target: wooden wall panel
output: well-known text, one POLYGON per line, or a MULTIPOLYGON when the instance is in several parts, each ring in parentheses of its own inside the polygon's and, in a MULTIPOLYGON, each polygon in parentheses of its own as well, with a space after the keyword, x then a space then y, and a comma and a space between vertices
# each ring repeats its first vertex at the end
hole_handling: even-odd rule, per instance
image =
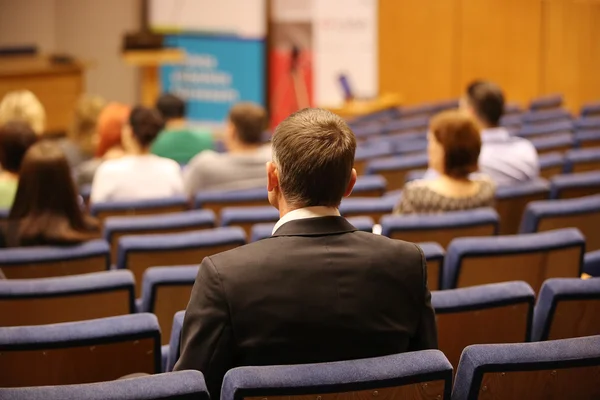
POLYGON ((380 92, 396 92, 401 94, 405 103, 417 103, 437 99, 449 98, 458 95, 458 87, 453 77, 456 67, 455 48, 456 42, 456 23, 457 9, 453 0, 379 0, 379 48, 380 92))
POLYGON ((461 88, 474 79, 487 79, 497 82, 505 91, 511 100, 525 103, 538 94, 540 63, 540 47, 541 13, 540 0, 462 0, 460 24, 461 25, 459 61, 460 65, 458 80, 461 88))

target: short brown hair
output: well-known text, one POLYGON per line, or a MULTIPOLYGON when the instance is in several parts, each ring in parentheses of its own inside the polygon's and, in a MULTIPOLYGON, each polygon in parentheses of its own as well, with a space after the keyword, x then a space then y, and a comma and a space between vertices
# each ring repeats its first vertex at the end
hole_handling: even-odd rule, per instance
POLYGON ((353 132, 342 118, 328 111, 321 109, 304 109, 291 115, 277 126, 272 139, 273 159, 279 171, 279 182, 281 190, 288 202, 298 207, 321 206, 338 207, 350 181, 356 147, 356 140, 353 132))
POLYGON ((134 137, 142 148, 150 146, 165 126, 164 121, 158 110, 151 108, 141 106, 137 106, 130 112, 129 121, 134 137))
POLYGON ((229 120, 234 126, 240 141, 245 144, 256 144, 260 143, 265 129, 267 120, 264 108, 256 104, 248 102, 243 103, 238 103, 231 108, 229 114, 229 120))
POLYGON ((475 121, 463 113, 456 111, 445 111, 435 116, 430 123, 430 131, 441 145, 444 151, 444 173, 449 176, 461 179, 467 178, 469 174, 478 170, 478 162, 481 146, 481 137, 479 128, 475 121))
POLYGON ((501 88, 493 82, 481 81, 475 81, 468 85, 466 95, 468 101, 478 118, 489 126, 494 127, 498 126, 503 113, 504 112, 505 102, 504 96, 501 88))

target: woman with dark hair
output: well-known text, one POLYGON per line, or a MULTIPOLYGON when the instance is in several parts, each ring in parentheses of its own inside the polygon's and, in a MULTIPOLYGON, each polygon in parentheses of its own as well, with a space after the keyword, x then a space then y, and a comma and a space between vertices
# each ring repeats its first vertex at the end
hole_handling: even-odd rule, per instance
POLYGON ((183 183, 179 164, 174 161, 151 154, 150 147, 164 126, 163 120, 159 112, 154 109, 138 106, 132 110, 129 119, 129 125, 123 128, 122 142, 127 155, 119 159, 105 161, 98 169, 93 181, 90 199, 92 203, 111 201, 130 200, 138 200, 169 197, 183 193, 183 183))
POLYGON ((425 214, 464 210, 492 206, 494 201, 495 185, 491 179, 484 175, 474 177, 470 175, 478 170, 478 162, 481 146, 481 137, 479 127, 470 117, 457 111, 446 111, 434 117, 431 122, 428 140, 429 167, 439 174, 437 178, 430 180, 418 180, 407 183, 403 190, 401 200, 394 212, 401 214, 419 213, 425 214))
POLYGON ((56 143, 49 141, 43 141, 33 145, 26 153, 21 168, 18 189, 4 231, 3 246, 8 247, 46 245, 64 245, 75 244, 99 237, 99 226, 96 220, 84 214, 79 205, 78 196, 65 155, 56 143))
POLYGON ((17 189, 20 169, 24 155, 31 145, 35 143, 37 139, 37 135, 27 122, 12 121, 0 127, 0 164, 3 170, 0 173, 0 208, 5 209, 10 208, 13 202, 17 189))

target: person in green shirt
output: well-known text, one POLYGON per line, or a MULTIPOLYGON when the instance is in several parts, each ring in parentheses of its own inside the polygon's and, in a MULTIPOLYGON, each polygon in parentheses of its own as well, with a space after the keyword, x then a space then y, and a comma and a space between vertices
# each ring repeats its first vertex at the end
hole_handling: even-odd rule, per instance
POLYGON ((166 123, 165 128, 160 134, 151 147, 151 153, 163 157, 171 159, 181 164, 186 164, 196 155, 204 150, 209 150, 213 148, 213 139, 211 133, 207 131, 194 130, 187 126, 185 118, 186 108, 185 102, 176 96, 171 94, 162 94, 157 101, 156 107, 161 114, 166 123))
POLYGON ((28 123, 19 121, 11 121, 0 127, 0 163, 2 167, 0 174, 0 209, 10 209, 17 191, 19 179, 19 172, 25 153, 37 140, 37 136, 35 132, 28 123))

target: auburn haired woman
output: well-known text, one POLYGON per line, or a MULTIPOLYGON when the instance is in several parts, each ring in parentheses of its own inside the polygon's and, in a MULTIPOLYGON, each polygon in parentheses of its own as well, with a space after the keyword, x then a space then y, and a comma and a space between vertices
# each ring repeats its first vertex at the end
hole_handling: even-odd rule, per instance
POLYGON ((495 185, 491 179, 483 175, 475 177, 470 175, 478 170, 478 160, 481 147, 481 138, 480 131, 476 123, 467 115, 457 111, 448 111, 437 115, 431 120, 428 141, 429 167, 440 174, 437 178, 430 180, 418 180, 407 183, 403 190, 401 200, 397 207, 395 212, 401 214, 419 213, 423 214, 472 209, 482 207, 492 206, 494 201, 495 185))
POLYGON ((66 157, 58 145, 50 141, 42 141, 32 145, 26 153, 21 166, 18 186, 13 205, 10 211, 9 216, 0 238, 0 245, 7 247, 49 245, 64 245, 77 244, 94 238, 99 237, 99 226, 96 220, 85 214, 80 207, 79 198, 66 157))

